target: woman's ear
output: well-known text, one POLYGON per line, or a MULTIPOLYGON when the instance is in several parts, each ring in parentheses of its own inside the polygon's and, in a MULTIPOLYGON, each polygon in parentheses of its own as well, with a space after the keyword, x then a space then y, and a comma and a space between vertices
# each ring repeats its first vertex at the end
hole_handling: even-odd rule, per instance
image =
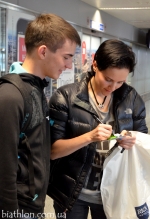
POLYGON ((96 60, 93 60, 93 71, 95 72, 97 68, 97 64, 96 60))

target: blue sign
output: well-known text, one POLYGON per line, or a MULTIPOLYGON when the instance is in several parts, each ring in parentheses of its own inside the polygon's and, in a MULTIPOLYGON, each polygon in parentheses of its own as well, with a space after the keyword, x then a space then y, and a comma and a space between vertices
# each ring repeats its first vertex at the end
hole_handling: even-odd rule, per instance
POLYGON ((99 31, 105 32, 104 31, 104 24, 91 20, 90 21, 90 28, 95 29, 99 31))
POLYGON ((104 31, 104 24, 101 24, 100 22, 100 31, 104 31))

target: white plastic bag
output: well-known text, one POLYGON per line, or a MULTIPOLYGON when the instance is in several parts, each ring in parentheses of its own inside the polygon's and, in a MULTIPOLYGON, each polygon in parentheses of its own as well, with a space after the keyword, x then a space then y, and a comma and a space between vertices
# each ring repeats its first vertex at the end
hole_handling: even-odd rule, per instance
POLYGON ((150 135, 137 132, 132 132, 133 135, 136 135, 136 144, 130 150, 126 150, 122 153, 120 153, 122 149, 121 147, 116 148, 106 159, 104 163, 104 167, 102 180, 101 185, 101 192, 104 209, 107 219, 146 219, 150 218, 149 216, 150 200, 150 135))

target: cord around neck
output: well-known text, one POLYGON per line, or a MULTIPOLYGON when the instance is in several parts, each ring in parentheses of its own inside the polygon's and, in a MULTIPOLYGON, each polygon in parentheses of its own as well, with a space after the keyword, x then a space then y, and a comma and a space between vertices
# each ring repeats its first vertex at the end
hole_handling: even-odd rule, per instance
POLYGON ((104 106, 105 101, 107 97, 108 96, 105 96, 102 103, 99 103, 97 99, 92 85, 91 81, 90 79, 90 84, 92 92, 94 96, 96 102, 100 109, 102 109, 104 106))

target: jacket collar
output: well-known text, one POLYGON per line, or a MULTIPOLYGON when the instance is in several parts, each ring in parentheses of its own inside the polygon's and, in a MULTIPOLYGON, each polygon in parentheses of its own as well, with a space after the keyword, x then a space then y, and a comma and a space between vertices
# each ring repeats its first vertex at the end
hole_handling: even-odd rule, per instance
POLYGON ((115 104, 117 102, 123 101, 131 90, 134 89, 132 87, 125 83, 123 83, 123 85, 118 89, 114 91, 114 100, 115 104))
POLYGON ((21 73, 20 75, 23 80, 29 83, 33 86, 37 86, 36 87, 41 89, 42 91, 47 85, 48 87, 48 81, 47 83, 46 79, 42 79, 39 77, 32 74, 26 73, 21 73))
POLYGON ((88 87, 88 83, 92 76, 93 76, 92 72, 88 72, 86 77, 84 77, 78 85, 78 88, 76 98, 74 100, 74 104, 78 105, 79 107, 83 108, 87 111, 91 112, 92 114, 96 114, 97 116, 97 114, 93 108, 89 101, 88 87))
POLYGON ((77 96, 79 99, 89 103, 89 99, 88 88, 88 84, 93 75, 92 72, 88 72, 86 76, 86 77, 83 78, 79 84, 78 89, 77 96))

